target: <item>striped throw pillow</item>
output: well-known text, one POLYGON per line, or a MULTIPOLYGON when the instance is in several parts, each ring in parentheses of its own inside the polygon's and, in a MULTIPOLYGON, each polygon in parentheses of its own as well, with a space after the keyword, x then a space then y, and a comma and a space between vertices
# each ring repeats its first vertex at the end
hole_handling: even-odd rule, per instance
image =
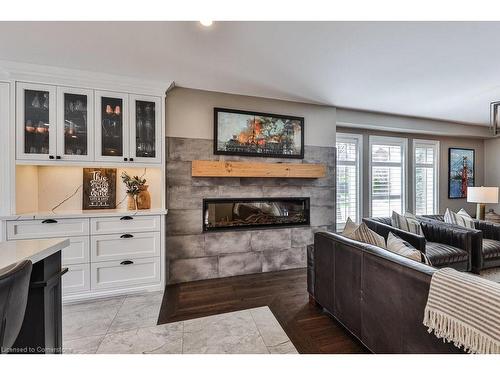
POLYGON ((357 229, 359 225, 358 225, 352 221, 353 220, 349 217, 348 216, 344 229, 341 234, 345 236, 349 235, 357 229))
POLYGON ((444 221, 447 223, 461 226, 466 228, 475 229, 475 226, 474 221, 465 211, 466 215, 462 214, 458 214, 454 212, 447 208, 444 217, 444 221))
POLYGON ((387 239, 387 250, 398 254, 403 256, 428 265, 431 265, 431 263, 427 256, 423 253, 415 248, 407 242, 391 232, 390 232, 387 239))
POLYGON ((419 235, 422 235, 422 230, 420 224, 416 219, 409 217, 401 215, 393 211, 391 219, 391 225, 396 228, 412 233, 419 235))
POLYGON ((384 237, 369 229, 365 223, 361 223, 356 230, 346 235, 348 238, 365 243, 374 245, 385 249, 386 246, 384 237))

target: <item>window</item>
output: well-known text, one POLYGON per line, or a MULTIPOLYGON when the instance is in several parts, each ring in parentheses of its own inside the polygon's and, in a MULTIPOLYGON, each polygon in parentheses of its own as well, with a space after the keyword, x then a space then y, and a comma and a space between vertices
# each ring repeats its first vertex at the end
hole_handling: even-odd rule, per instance
POLYGON ((438 174, 439 152, 439 141, 421 140, 414 140, 413 144, 414 184, 414 200, 415 214, 419 215, 430 214, 434 214, 438 212, 438 174))
POLYGON ((337 133, 336 139, 337 155, 337 187, 336 198, 337 220, 337 231, 342 231, 349 216, 355 222, 360 222, 361 216, 361 164, 362 136, 355 134, 343 134, 337 133))
POLYGON ((369 172, 370 176, 370 192, 369 196, 370 204, 370 216, 374 217, 387 216, 391 216, 393 210, 403 214, 406 204, 406 169, 405 165, 407 149, 407 139, 405 138, 370 136, 369 140, 370 164, 369 172))

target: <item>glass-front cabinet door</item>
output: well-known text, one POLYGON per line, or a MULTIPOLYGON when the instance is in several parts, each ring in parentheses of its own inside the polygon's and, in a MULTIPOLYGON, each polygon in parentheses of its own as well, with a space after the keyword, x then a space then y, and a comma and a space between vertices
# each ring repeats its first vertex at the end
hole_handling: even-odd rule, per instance
POLYGON ((64 87, 57 87, 58 105, 58 126, 57 149, 57 157, 66 160, 77 160, 84 161, 93 160, 94 156, 93 144, 94 114, 93 90, 64 87))
POLYGON ((56 159, 56 86, 35 84, 18 82, 16 86, 17 106, 16 112, 17 118, 17 139, 16 150, 18 159, 47 160, 56 159))
POLYGON ((130 116, 131 131, 130 136, 130 159, 135 162, 160 163, 162 155, 161 144, 161 118, 162 114, 161 105, 161 101, 160 97, 130 95, 130 103, 131 107, 130 116))
POLYGON ((95 160, 112 161, 129 161, 129 140, 128 113, 128 94, 112 92, 96 91, 95 96, 96 127, 95 160))

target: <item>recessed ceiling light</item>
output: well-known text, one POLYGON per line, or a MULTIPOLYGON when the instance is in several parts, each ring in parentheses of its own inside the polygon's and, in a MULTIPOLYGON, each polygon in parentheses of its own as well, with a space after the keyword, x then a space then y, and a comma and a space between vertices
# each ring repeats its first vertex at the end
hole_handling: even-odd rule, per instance
POLYGON ((202 20, 200 21, 201 25, 202 25, 206 27, 210 27, 212 25, 213 21, 211 20, 202 20))

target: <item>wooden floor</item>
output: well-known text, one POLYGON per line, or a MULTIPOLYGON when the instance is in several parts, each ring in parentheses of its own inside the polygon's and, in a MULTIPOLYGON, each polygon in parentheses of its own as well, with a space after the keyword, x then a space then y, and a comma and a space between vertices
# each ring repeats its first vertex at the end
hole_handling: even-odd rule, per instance
POLYGON ((367 351, 356 339, 331 317, 323 312, 321 308, 309 302, 308 294, 306 288, 306 269, 301 269, 241 276, 184 283, 170 286, 166 288, 159 317, 158 324, 161 324, 263 306, 268 306, 295 346, 299 353, 328 353, 332 354, 349 353, 366 353, 367 351))

